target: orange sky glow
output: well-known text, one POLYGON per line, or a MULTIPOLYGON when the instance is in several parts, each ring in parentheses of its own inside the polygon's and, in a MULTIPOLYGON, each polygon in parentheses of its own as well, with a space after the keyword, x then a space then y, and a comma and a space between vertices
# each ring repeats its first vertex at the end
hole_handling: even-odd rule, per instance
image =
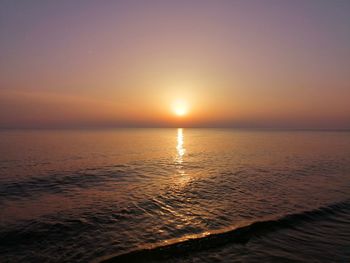
POLYGON ((70 2, 33 4, 7 1, 1 3, 0 48, 0 128, 105 127, 222 127, 350 129, 350 72, 350 33, 349 2, 326 2, 317 6, 317 1, 295 2, 268 1, 263 5, 258 1, 164 1, 151 1, 147 4, 142 1, 75 4, 70 2))

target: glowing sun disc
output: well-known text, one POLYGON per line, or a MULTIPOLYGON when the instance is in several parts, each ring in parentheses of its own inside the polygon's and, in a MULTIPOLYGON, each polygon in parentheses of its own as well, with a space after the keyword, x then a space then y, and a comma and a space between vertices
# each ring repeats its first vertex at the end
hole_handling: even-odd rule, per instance
POLYGON ((187 103, 186 103, 182 100, 178 100, 174 102, 172 106, 172 109, 175 115, 179 116, 183 116, 187 114, 188 112, 188 110, 187 103))
POLYGON ((174 113, 178 116, 183 116, 187 114, 187 109, 183 107, 179 107, 174 109, 174 113))

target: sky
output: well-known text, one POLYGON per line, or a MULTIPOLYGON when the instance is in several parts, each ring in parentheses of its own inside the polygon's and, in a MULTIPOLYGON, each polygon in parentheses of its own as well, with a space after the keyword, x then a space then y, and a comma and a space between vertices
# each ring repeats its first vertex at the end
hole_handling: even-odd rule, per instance
POLYGON ((32 1, 0 0, 0 128, 137 127, 227 127, 252 128, 350 129, 350 1, 344 0, 254 0, 190 0, 58 1, 32 1), (181 117, 174 114, 174 106, 180 102, 186 109, 187 114, 181 117))

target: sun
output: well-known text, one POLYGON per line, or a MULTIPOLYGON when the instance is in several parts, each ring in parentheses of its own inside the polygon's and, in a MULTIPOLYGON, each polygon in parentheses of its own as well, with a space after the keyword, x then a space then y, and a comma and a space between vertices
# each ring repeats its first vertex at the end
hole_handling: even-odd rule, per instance
POLYGON ((183 116, 187 115, 188 111, 188 107, 186 102, 182 100, 178 100, 174 102, 172 106, 172 109, 175 115, 180 117, 183 116))
POLYGON ((183 116, 187 114, 187 110, 183 107, 179 107, 174 109, 174 113, 178 116, 183 116))

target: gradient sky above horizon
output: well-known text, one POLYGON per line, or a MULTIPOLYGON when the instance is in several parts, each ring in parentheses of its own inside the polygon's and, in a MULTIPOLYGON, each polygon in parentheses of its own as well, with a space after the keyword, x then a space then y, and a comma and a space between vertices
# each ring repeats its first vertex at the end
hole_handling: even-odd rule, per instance
POLYGON ((103 127, 126 126, 176 126, 297 128, 350 129, 350 1, 324 1, 320 0, 294 1, 225 1, 167 0, 83 1, 24 1, 2 0, 0 4, 0 128, 103 127), (189 106, 189 115, 180 119, 171 112, 171 104, 178 99, 186 100, 189 106))

